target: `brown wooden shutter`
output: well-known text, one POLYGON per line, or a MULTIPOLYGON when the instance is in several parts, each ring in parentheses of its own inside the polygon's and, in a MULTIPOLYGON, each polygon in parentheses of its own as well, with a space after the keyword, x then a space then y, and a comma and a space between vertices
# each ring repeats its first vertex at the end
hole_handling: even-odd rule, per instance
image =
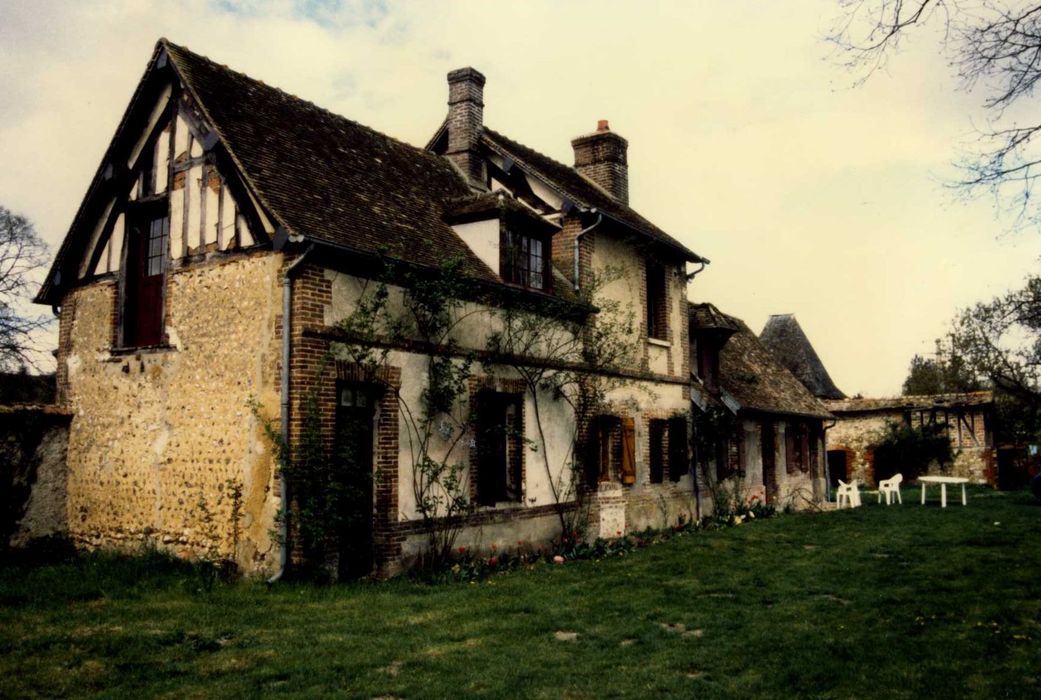
POLYGON ((622 420, 622 446, 621 479, 623 484, 628 485, 634 484, 636 480, 635 456, 635 431, 634 418, 625 416, 622 420))
POLYGON ((812 475, 816 476, 821 473, 819 462, 820 462, 820 448, 821 438, 819 426, 815 425, 810 432, 809 453, 809 469, 812 475))
POLYGON ((789 422, 785 427, 785 442, 786 472, 791 475, 796 471, 795 456, 795 437, 794 432, 795 428, 793 424, 789 422))
POLYGON ((799 435, 800 441, 800 460, 799 467, 802 472, 808 472, 810 468, 810 437, 808 427, 804 424, 800 424, 800 431, 799 435))

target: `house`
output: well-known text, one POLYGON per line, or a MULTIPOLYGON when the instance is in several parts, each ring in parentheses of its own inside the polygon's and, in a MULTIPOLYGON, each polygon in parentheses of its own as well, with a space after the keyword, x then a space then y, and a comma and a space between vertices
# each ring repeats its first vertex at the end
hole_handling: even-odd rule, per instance
POLYGON ((874 483, 893 476, 875 463, 873 445, 888 423, 901 423, 920 428, 933 427, 950 440, 954 459, 949 475, 969 478, 972 482, 997 485, 997 473, 993 434, 994 396, 991 390, 961 393, 924 395, 909 395, 887 398, 851 398, 824 402, 836 418, 836 425, 828 431, 828 464, 832 480, 858 479, 863 483, 874 483))
POLYGON ((827 408, 835 416, 835 423, 827 429, 827 464, 830 488, 835 488, 840 480, 858 479, 862 483, 872 485, 893 475, 877 471, 874 458, 874 446, 889 423, 901 423, 917 427, 934 426, 949 438, 955 458, 951 474, 970 478, 973 482, 997 484, 993 438, 994 401, 992 392, 986 391, 951 394, 920 395, 883 398, 846 397, 835 385, 809 340, 792 313, 771 316, 760 335, 760 340, 827 408))
POLYGON ((710 303, 689 304, 692 379, 692 398, 696 452, 695 457, 701 491, 723 488, 728 496, 747 501, 754 498, 777 507, 803 508, 826 501, 824 449, 824 423, 833 418, 827 409, 763 344, 742 320, 726 315, 710 303))
POLYGON ((576 517, 591 536, 610 536, 691 517, 698 505, 689 457, 690 380, 686 265, 708 262, 628 206, 627 142, 604 122, 573 141, 575 165, 563 165, 483 125, 483 75, 470 67, 448 73, 448 115, 425 149, 415 148, 165 41, 160 39, 36 300, 59 312, 57 402, 71 413, 65 497, 68 535, 82 546, 134 546, 147 541, 186 556, 232 557, 246 571, 278 573, 299 554, 293 529, 280 529, 283 506, 294 514, 308 491, 349 504, 352 516, 322 536, 341 575, 391 574, 429 550, 444 527, 459 545, 481 547, 550 539, 576 517), (352 455, 320 488, 281 477, 276 446, 284 442, 295 456, 318 445, 325 455, 352 455), (612 342, 618 351, 596 362, 612 342))

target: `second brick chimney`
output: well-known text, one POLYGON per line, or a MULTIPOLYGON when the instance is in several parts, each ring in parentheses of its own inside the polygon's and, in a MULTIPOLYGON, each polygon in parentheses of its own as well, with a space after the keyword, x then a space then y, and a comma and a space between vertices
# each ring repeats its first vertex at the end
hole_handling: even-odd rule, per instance
POLYGON ((607 120, 599 120, 596 132, 578 137, 572 140, 575 162, 575 169, 580 173, 597 184, 622 203, 628 203, 627 140, 611 131, 607 120))
POLYGON ((485 76, 471 66, 450 71, 447 76, 449 88, 449 109, 447 122, 448 144, 445 155, 450 158, 469 180, 470 184, 481 188, 485 188, 485 163, 479 152, 479 141, 483 125, 483 88, 485 84, 485 76))

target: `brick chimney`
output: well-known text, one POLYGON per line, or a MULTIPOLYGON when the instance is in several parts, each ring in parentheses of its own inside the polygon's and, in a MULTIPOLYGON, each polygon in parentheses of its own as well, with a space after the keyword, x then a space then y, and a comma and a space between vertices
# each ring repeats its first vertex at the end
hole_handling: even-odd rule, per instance
POLYGON ((446 154, 467 177, 472 185, 484 189, 486 185, 485 163, 478 150, 479 140, 483 126, 483 88, 485 84, 485 76, 471 66, 450 71, 447 76, 449 88, 449 108, 447 124, 448 144, 446 154))
POLYGON ((595 132, 572 139, 576 170, 600 186, 622 203, 628 203, 627 140, 611 131, 607 120, 599 120, 595 132))

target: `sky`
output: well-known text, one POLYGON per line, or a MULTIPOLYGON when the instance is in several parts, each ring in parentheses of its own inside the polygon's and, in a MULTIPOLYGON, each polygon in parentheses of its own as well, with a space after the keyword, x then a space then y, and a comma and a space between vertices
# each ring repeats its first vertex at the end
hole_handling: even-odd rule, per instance
POLYGON ((835 0, 657 2, 651 1, 416 2, 329 0, 220 0, 69 2, 0 0, 0 204, 31 219, 44 239, 57 250, 159 36, 421 148, 446 115, 446 72, 470 64, 485 74, 485 124, 567 164, 573 162, 570 140, 605 119, 629 141, 630 201, 637 210, 712 263, 687 288, 691 300, 712 302, 759 332, 770 314, 794 313, 841 390, 872 396, 898 395, 912 355, 929 352, 958 309, 1019 286, 1041 255, 1038 231, 1009 232, 1013 222, 988 199, 962 201, 945 183, 958 175, 951 162, 972 145, 976 127, 985 123, 981 95, 961 91, 935 41, 921 35, 860 86, 825 39, 839 12, 835 0))

